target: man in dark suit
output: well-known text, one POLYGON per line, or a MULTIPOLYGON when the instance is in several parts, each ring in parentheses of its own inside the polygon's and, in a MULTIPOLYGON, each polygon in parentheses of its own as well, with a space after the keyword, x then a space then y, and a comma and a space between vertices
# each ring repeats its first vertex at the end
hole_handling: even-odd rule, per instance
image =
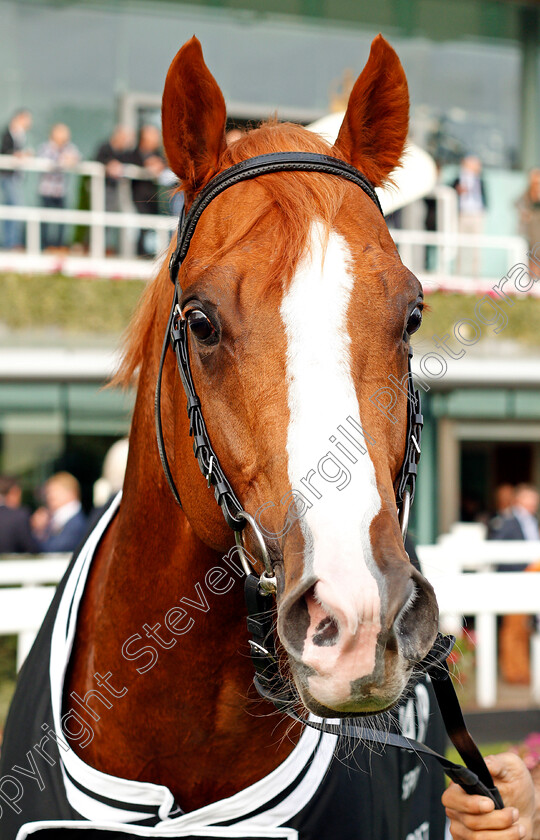
POLYGON ((76 478, 67 472, 60 472, 48 479, 44 488, 46 504, 46 508, 39 508, 32 517, 32 526, 42 552, 71 552, 76 548, 87 530, 87 519, 82 509, 80 501, 80 486, 76 478))
MULTIPOLYGON (((497 540, 540 540, 540 535, 538 521, 536 517, 540 500, 540 495, 534 486, 529 484, 520 484, 516 488, 512 505, 509 509, 505 510, 503 516, 497 517, 490 524, 489 538, 497 540)), ((518 571, 518 566, 513 568, 518 571)))
POLYGON ((36 553, 39 549, 38 545, 31 532, 29 511, 21 506, 21 489, 16 479, 8 476, 0 476, 0 554, 23 553, 36 553))

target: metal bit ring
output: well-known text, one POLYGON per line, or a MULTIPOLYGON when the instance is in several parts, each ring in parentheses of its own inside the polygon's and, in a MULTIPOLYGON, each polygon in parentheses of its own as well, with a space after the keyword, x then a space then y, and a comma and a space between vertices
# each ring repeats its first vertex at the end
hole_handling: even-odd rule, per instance
MULTIPOLYGON (((257 541, 260 552, 259 558, 264 566, 264 571, 261 575, 259 585, 265 594, 271 594, 277 592, 277 582, 264 539, 256 521, 250 514, 243 510, 238 512, 238 518, 242 518, 251 526, 257 541)), ((240 559, 246 575, 251 574, 251 569, 245 554, 242 536, 242 532, 235 531, 235 538, 236 544, 239 550, 240 559)))

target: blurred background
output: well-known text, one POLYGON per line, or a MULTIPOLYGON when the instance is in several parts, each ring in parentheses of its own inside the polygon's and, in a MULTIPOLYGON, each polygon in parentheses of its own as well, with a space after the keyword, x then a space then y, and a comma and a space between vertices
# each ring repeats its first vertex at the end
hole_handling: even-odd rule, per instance
MULTIPOLYGON (((422 462, 410 529, 426 569, 454 599, 444 608, 448 627, 462 633, 465 626, 484 633, 483 660, 476 662, 475 644, 464 637, 460 671, 470 707, 535 707, 540 697, 540 652, 533 615, 540 610, 540 591, 523 582, 524 569, 540 559, 540 542, 531 519, 520 531, 500 530, 522 508, 515 494, 540 487, 540 303, 539 299, 540 239, 540 4, 518 0, 264 0, 221 0, 184 3, 177 0, 0 0, 0 472, 21 490, 17 508, 38 516, 28 523, 36 550, 43 550, 55 513, 48 500, 51 476, 68 474, 76 478, 83 515, 105 500, 112 485, 98 485, 108 450, 128 433, 133 394, 102 389, 117 361, 120 338, 159 256, 167 246, 182 201, 160 146, 160 97, 169 62, 182 44, 195 33, 228 104, 229 129, 243 130, 270 116, 307 125, 344 108, 350 88, 366 61, 372 38, 380 31, 398 52, 409 81, 411 104, 410 142, 431 156, 432 176, 419 193, 407 188, 387 220, 404 261, 422 280, 429 308, 415 346, 415 371, 424 380, 422 462), (509 593, 516 574, 516 601, 526 589, 533 594, 521 635, 526 665, 515 680, 501 664, 501 614, 517 611, 509 593), (476 572, 477 602, 460 603, 461 575, 476 572), (505 288, 510 304, 492 290, 514 270, 505 288), (445 368, 428 368, 428 355, 443 358, 445 368), (495 303, 490 316, 477 305, 486 297, 495 303), (503 586, 494 579, 505 564, 510 570, 503 586), (467 670, 480 666, 481 680, 466 677, 467 670)), ((66 561, 49 548, 49 570, 6 571, 13 558, 0 565, 0 595, 19 587, 50 589, 66 561)), ((15 627, 8 614, 22 611, 6 602, 1 640, 7 646, 5 696, 9 695, 16 649, 21 662, 33 634, 31 623, 15 627)), ((537 504, 531 495, 525 511, 535 520, 537 504)))

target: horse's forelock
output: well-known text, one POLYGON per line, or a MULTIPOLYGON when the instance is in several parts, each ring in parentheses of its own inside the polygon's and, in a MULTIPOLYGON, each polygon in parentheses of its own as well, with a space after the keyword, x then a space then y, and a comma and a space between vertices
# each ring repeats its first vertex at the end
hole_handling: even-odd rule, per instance
MULTIPOLYGON (((268 235, 273 237, 272 260, 261 277, 262 291, 266 292, 291 280, 298 263, 305 251, 311 226, 316 218, 330 228, 342 203, 346 184, 341 178, 312 172, 277 173, 265 175, 259 182, 265 190, 265 201, 254 212, 252 207, 243 215, 241 206, 235 214, 234 222, 215 256, 217 260, 239 245, 256 225, 262 224, 265 216, 272 214, 271 221, 268 225, 268 235)), ((297 151, 332 155, 332 148, 324 139, 298 125, 271 121, 247 133, 226 149, 220 160, 220 168, 224 169, 256 156, 278 152, 297 151)))
MULTIPOLYGON (((266 292, 291 280, 299 261, 305 252, 312 223, 315 218, 330 227, 342 203, 346 184, 337 176, 303 172, 267 174, 261 181, 264 185, 267 201, 257 211, 243 214, 240 207, 232 225, 219 249, 212 257, 217 260, 237 247, 247 235, 271 211, 273 223, 267 228, 274 239, 273 260, 261 276, 262 291, 266 292)), ((266 123, 244 135, 225 150, 220 161, 220 170, 259 155, 287 151, 298 151, 332 155, 331 146, 319 136, 297 125, 273 121, 266 123)), ((121 364, 111 384, 123 387, 129 386, 141 365, 149 344, 159 305, 170 289, 167 267, 168 258, 145 292, 126 333, 121 364)))

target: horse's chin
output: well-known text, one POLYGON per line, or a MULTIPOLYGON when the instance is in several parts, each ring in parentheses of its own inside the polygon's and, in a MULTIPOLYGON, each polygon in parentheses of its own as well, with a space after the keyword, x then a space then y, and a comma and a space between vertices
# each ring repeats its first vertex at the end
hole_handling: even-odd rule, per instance
POLYGON ((401 669, 383 684, 363 680, 351 685, 345 691, 343 685, 329 677, 325 679, 313 673, 312 669, 293 667, 293 676, 301 701, 308 711, 322 718, 343 718, 374 715, 386 711, 395 705, 403 693, 410 678, 412 666, 401 669))

